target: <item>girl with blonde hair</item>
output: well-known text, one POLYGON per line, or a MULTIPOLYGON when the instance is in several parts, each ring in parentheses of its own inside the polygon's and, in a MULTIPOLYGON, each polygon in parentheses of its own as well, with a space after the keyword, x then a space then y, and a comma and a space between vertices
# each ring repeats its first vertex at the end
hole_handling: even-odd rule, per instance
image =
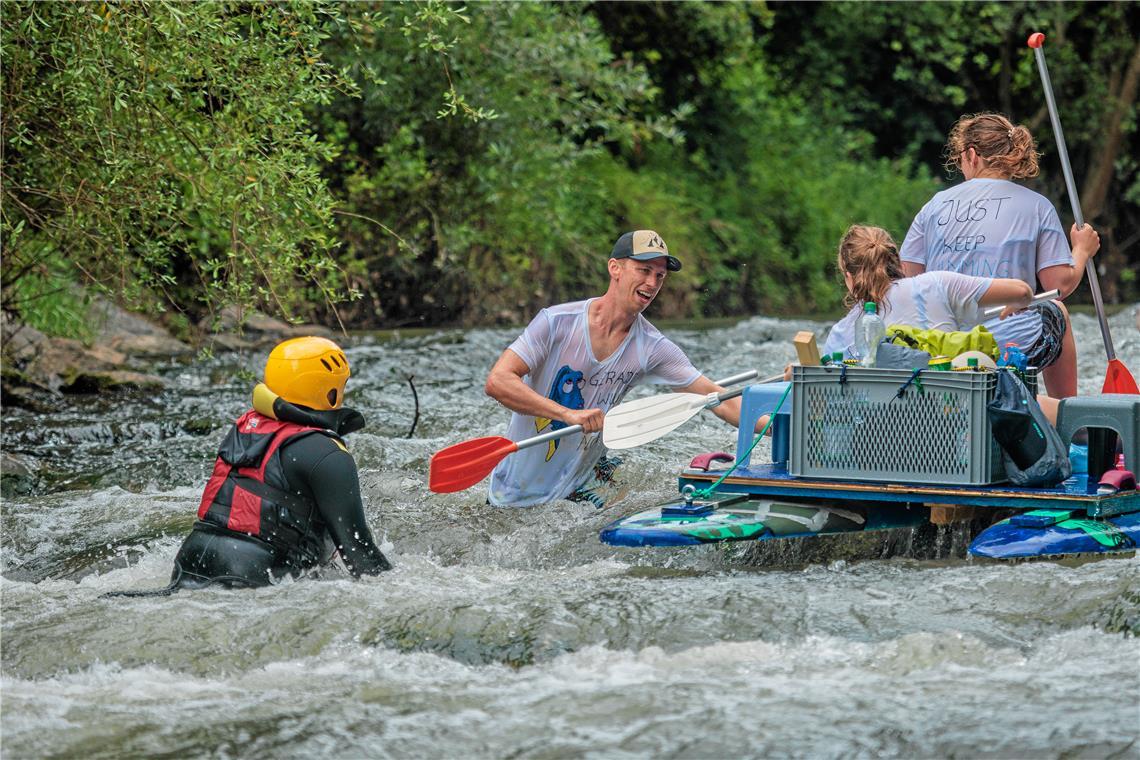
POLYGON ((1028 306, 1034 293, 1027 284, 1017 279, 981 277, 946 271, 926 272, 913 277, 905 276, 897 245, 887 231, 878 227, 857 224, 850 226, 839 243, 838 268, 847 286, 846 305, 851 307, 850 312, 832 328, 824 345, 825 354, 840 351, 851 357, 854 340, 854 326, 865 301, 874 302, 885 324, 902 324, 945 331, 969 330, 981 322, 979 308, 992 305, 1007 305, 999 317, 1003 319, 1028 306))
MULTIPOLYGON (((1041 291, 1057 289, 1063 299, 1079 285, 1087 261, 1099 250, 1099 236, 1091 226, 1070 228, 1068 241, 1055 208, 1047 198, 1012 181, 1033 178, 1039 173, 1037 147, 1028 129, 995 112, 960 117, 950 132, 946 148, 946 167, 960 170, 966 181, 935 195, 916 216, 899 251, 904 273, 912 277, 928 271, 943 270, 974 276, 1018 279, 1036 291, 1039 282, 1041 291)), ((1043 302, 1009 320, 986 322, 1001 346, 1015 342, 1028 355, 1030 363, 1041 368, 1049 394, 1060 399, 1077 393, 1076 352, 1068 313, 1059 300, 1043 302)))

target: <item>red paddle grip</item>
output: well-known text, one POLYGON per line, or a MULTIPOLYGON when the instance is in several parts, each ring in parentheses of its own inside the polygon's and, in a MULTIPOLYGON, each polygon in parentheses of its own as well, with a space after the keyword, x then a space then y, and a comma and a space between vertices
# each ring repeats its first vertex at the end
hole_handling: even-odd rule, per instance
POLYGON ((1038 32, 1031 34, 1028 39, 1027 42, 1028 47, 1036 49, 1041 47, 1044 43, 1045 39, 1045 34, 1038 32))

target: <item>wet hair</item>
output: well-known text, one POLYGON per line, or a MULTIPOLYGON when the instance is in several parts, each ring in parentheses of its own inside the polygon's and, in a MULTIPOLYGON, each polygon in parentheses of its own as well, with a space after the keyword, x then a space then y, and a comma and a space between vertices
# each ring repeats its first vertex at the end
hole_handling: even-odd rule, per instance
POLYGON ((1038 156, 1035 142, 1029 130, 1024 125, 1014 125, 1006 116, 996 113, 982 113, 962 116, 951 129, 945 149, 945 166, 948 171, 960 170, 959 162, 962 153, 972 147, 990 168, 998 171, 1012 179, 1024 179, 1039 175, 1038 156))
POLYGON ((838 267, 841 274, 851 274, 852 285, 844 300, 845 305, 849 307, 868 301, 876 303, 882 312, 887 292, 894 281, 904 277, 896 243, 887 231, 878 227, 857 224, 849 227, 841 239, 838 250, 838 267))

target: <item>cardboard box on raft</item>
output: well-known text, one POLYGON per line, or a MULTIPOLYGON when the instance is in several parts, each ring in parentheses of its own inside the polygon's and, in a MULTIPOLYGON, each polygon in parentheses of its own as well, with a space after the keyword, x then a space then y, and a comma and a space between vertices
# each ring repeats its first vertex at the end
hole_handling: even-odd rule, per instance
POLYGON ((816 343, 815 334, 810 331, 800 331, 794 336, 793 340, 796 350, 800 366, 820 366, 820 354, 816 343))

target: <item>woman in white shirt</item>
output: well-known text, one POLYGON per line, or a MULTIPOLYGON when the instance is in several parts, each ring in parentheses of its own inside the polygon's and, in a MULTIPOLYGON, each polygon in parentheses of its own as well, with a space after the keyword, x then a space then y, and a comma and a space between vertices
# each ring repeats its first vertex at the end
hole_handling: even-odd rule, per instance
MULTIPOLYGON (((1032 301, 1033 291, 1026 283, 1018 279, 980 277, 945 271, 926 272, 913 277, 905 277, 896 244, 888 232, 882 228, 862 225, 852 225, 843 236, 839 246, 838 265, 847 286, 846 304, 852 306, 851 311, 832 328, 825 343, 824 352, 842 351, 850 356, 854 335, 854 325, 865 301, 874 301, 885 324, 906 324, 921 328, 948 331, 969 330, 981 323, 981 309, 986 306, 1005 305, 999 318, 1003 320, 1026 307, 1032 301)), ((1050 421, 1056 420, 1057 403, 1052 399, 1038 395, 1038 400, 1050 421)), ((1023 348, 1028 356, 1035 346, 1023 348)))
POLYGON ((874 302, 885 324, 904 324, 926 329, 953 331, 969 330, 982 322, 981 306, 1006 304, 1001 317, 1006 317, 1026 307, 1034 294, 1027 284, 1018 279, 981 277, 946 271, 931 271, 910 278, 904 275, 897 245, 886 230, 874 226, 852 225, 843 236, 839 246, 838 265, 847 286, 845 304, 852 307, 850 312, 832 328, 824 347, 825 352, 843 351, 848 355, 854 339, 854 325, 865 301, 874 302))
MULTIPOLYGON (((995 112, 960 117, 950 132, 946 148, 947 169, 961 171, 965 181, 936 194, 916 216, 900 248, 903 271, 910 276, 940 269, 973 276, 1017 278, 1033 288, 1039 283, 1042 290, 1058 289, 1062 299, 1068 296, 1081 282, 1086 263, 1099 249, 1099 236, 1089 224, 1079 229, 1073 224, 1067 240, 1056 210, 1047 198, 1013 181, 1033 178, 1039 174, 1037 145, 1028 129, 995 112)), ((1043 302, 1005 322, 986 324, 1002 347, 1009 341, 1018 344, 1034 365, 1040 367, 1050 395, 1061 398, 1077 394, 1076 351, 1069 316, 1060 300, 1043 302)))

